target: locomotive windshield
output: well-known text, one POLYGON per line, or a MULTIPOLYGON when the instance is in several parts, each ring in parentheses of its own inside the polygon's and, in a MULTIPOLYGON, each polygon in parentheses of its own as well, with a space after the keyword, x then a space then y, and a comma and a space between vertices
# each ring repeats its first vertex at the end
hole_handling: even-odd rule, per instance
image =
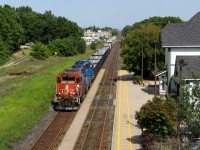
POLYGON ((80 83, 81 79, 80 81, 80 78, 76 78, 76 83, 80 83))
POLYGON ((62 82, 69 83, 74 83, 75 79, 75 76, 73 75, 69 75, 63 74, 62 77, 62 82))
POLYGON ((57 83, 61 83, 61 78, 59 76, 57 79, 57 83))

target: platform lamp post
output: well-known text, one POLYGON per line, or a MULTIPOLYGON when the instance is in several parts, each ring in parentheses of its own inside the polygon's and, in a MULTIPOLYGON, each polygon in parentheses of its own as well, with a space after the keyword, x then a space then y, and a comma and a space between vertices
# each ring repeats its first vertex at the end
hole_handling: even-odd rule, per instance
POLYGON ((156 56, 156 45, 157 41, 154 41, 155 46, 154 49, 154 96, 156 96, 156 72, 157 66, 156 61, 157 63, 156 56))

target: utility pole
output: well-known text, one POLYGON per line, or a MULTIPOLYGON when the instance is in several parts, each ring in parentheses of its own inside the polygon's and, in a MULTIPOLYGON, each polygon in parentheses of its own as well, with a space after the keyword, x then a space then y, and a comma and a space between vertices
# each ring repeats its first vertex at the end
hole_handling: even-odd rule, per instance
POLYGON ((143 79, 143 42, 142 44, 142 62, 141 73, 142 81, 143 79))
POLYGON ((156 96, 156 71, 157 67, 156 60, 157 62, 156 57, 156 44, 157 42, 155 40, 154 44, 155 42, 154 53, 154 76, 155 74, 154 79, 154 96, 156 96))
MULTIPOLYGON (((179 90, 178 88, 179 92, 179 93, 177 101, 177 112, 178 110, 177 115, 177 135, 178 145, 180 140, 180 115, 181 113, 180 108, 180 104, 182 93, 182 68, 187 65, 187 62, 182 58, 181 58, 178 63, 179 63, 180 68, 179 73, 180 73, 179 76, 179 90)), ((179 145, 179 148, 180 149, 181 149, 181 145, 179 145)))

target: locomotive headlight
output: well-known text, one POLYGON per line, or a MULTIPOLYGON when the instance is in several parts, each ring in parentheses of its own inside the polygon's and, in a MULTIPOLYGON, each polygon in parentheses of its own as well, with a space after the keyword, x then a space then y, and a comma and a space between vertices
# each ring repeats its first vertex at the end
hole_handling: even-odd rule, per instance
POLYGON ((68 89, 68 85, 66 85, 66 89, 68 89))

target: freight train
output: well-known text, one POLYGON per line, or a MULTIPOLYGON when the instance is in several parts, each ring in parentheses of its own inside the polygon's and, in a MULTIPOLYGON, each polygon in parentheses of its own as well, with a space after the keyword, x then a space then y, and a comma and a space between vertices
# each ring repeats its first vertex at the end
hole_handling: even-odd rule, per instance
POLYGON ((78 110, 79 107, 84 98, 92 84, 94 80, 106 59, 108 55, 116 41, 116 37, 111 37, 106 43, 103 47, 96 52, 87 60, 80 60, 76 61, 74 65, 70 68, 66 69, 58 74, 56 78, 57 79, 56 83, 55 98, 54 96, 53 106, 54 110, 69 110, 73 111, 78 110))

